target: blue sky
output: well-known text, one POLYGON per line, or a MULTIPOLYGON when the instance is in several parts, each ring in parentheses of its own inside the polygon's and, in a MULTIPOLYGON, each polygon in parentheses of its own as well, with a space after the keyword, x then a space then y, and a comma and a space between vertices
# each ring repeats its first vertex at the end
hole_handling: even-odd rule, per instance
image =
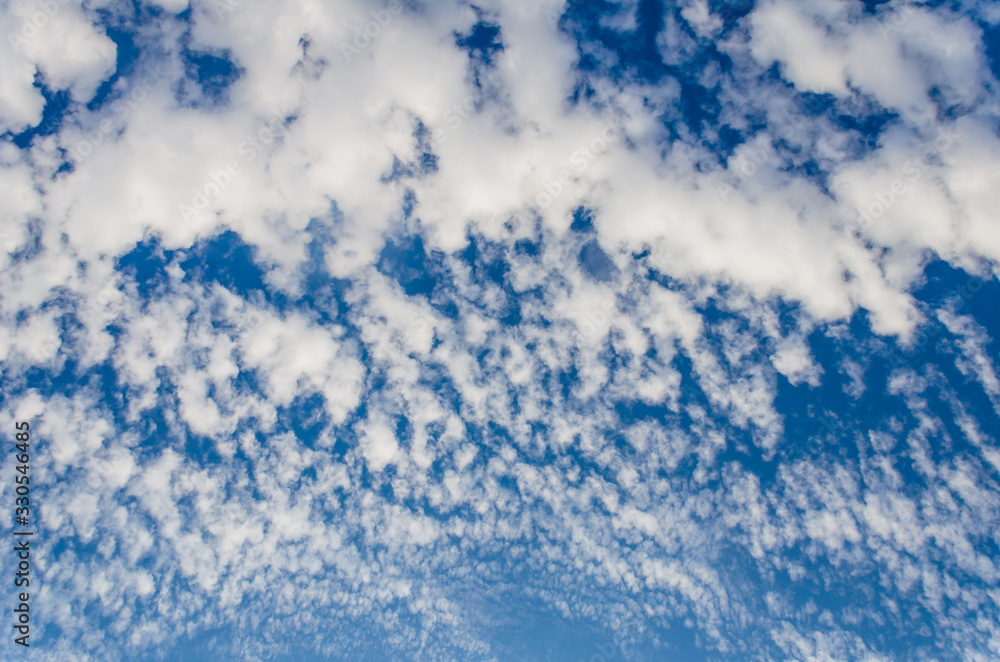
MULTIPOLYGON (((994 3, 826 0, 525 2, 167 0, 9 1, 0 10, 7 43, 0 51, 0 423, 32 421, 37 581, 30 652, 4 640, 1 658, 49 660, 866 660, 992 660, 1000 657, 1000 230, 1000 13, 994 3)), ((11 502, 14 464, 3 463, 0 491, 11 502)))

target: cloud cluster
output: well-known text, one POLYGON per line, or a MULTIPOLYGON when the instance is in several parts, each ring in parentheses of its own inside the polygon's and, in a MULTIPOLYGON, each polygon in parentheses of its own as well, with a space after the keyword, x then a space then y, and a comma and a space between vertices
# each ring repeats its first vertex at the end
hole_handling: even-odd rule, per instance
MULTIPOLYGON (((0 218, 0 387, 7 403, 0 422, 29 419, 45 441, 33 466, 40 502, 40 655, 52 660, 184 656, 189 645, 236 657, 506 659, 514 655, 508 631, 539 615, 600 631, 629 660, 684 654, 714 659, 880 660, 1000 656, 998 537, 1000 380, 995 336, 998 263, 996 78, 982 32, 1000 19, 977 5, 932 8, 918 4, 772 0, 739 10, 709 2, 621 3, 600 14, 572 2, 261 2, 10 2, 1 13, 11 46, 0 55, 0 179, 9 198, 0 218)), ((587 656, 570 647, 551 653, 556 660, 587 656)))

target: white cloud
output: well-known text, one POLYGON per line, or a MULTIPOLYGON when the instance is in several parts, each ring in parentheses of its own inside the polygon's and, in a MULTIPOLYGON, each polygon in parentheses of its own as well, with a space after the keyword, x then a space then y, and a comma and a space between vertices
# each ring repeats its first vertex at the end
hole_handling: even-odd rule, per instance
MULTIPOLYGON (((747 138, 728 155, 712 149, 718 126, 697 135, 681 118, 682 87, 581 73, 577 43, 548 20, 564 3, 485 3, 482 15, 500 25, 503 47, 481 89, 455 39, 478 20, 471 7, 437 2, 396 11, 358 54, 346 59, 343 48, 380 8, 348 0, 324 3, 243 3, 218 16, 206 2, 193 4, 190 22, 172 16, 188 3, 158 2, 168 13, 139 37, 161 73, 118 80, 110 103, 90 110, 83 104, 114 68, 115 50, 89 13, 66 4, 17 58, 5 53, 0 127, 17 132, 41 120, 34 66, 74 101, 56 132, 23 149, 0 144, 0 181, 10 200, 0 215, 0 349, 17 416, 41 420, 48 444, 38 469, 53 485, 41 524, 70 551, 46 555, 45 612, 66 633, 51 657, 138 655, 184 634, 254 622, 253 637, 226 650, 267 658, 279 621, 307 601, 316 611, 296 624, 311 635, 325 622, 367 621, 362 631, 411 656, 503 657, 489 630, 503 615, 460 596, 519 580, 495 555, 527 569, 538 601, 581 621, 599 614, 623 643, 659 624, 693 618, 710 648, 736 651, 753 622, 786 657, 881 660, 847 619, 775 600, 771 617, 758 614, 759 589, 779 572, 803 581, 847 582, 857 572, 877 572, 888 594, 934 613, 943 645, 985 651, 997 628, 968 629, 985 604, 998 572, 983 549, 996 527, 996 479, 961 452, 941 454, 954 433, 930 404, 950 378, 906 368, 889 375, 885 396, 902 408, 868 432, 844 415, 843 455, 793 459, 803 416, 784 416, 777 373, 814 389, 842 376, 815 358, 806 339, 865 308, 875 334, 911 338, 921 314, 911 294, 930 254, 985 275, 997 262, 994 96, 973 20, 942 10, 910 7, 899 30, 883 31, 891 11, 863 16, 857 2, 765 2, 728 32, 706 2, 687 2, 656 39, 665 63, 698 68, 697 79, 719 98, 721 121, 747 138), (268 292, 236 293, 185 266, 222 227, 251 246, 268 292), (182 45, 227 54, 243 71, 223 105, 178 102, 179 87, 206 102, 185 73, 182 45), (433 268, 431 294, 408 295, 380 257, 387 236, 418 234, 433 268), (75 370, 74 394, 42 397, 19 381, 26 367, 75 370), (898 113, 873 146, 834 118, 880 108, 898 113), (156 275, 144 294, 114 262, 145 239, 156 275), (807 118, 799 108, 803 90, 832 94, 833 111, 807 118), (688 61, 718 37, 732 68, 688 61), (130 624, 91 640, 92 612, 130 624), (607 257, 606 274, 580 258, 586 245, 607 257), (591 215, 594 232, 569 229, 581 205, 591 215), (903 463, 924 482, 903 494, 903 463), (198 460, 186 448, 205 438, 211 450, 198 460), (869 223, 857 218, 875 202, 885 208, 869 223), (958 107, 959 119, 936 113, 935 103, 958 107), (462 253, 476 236, 477 261, 462 253), (766 79, 775 62, 785 81, 766 79)), ((1000 410, 989 332, 945 306, 935 316, 947 328, 956 369, 1000 410)), ((997 467, 995 440, 955 393, 943 394, 973 451, 997 467)), ((866 356, 842 360, 853 400, 864 405, 866 356)), ((637 4, 624 2, 601 29, 630 31, 637 26, 637 4)), ((329 657, 352 657, 357 636, 335 631, 324 644, 329 657)), ((616 59, 608 48, 588 45, 598 68, 616 59)), ((5 13, 6 26, 28 11, 22 2, 5 13)), ((873 606, 851 595, 853 614, 873 606)))
POLYGON ((364 428, 361 448, 369 470, 375 472, 382 471, 387 466, 396 462, 399 452, 399 445, 394 431, 384 422, 371 422, 364 428))

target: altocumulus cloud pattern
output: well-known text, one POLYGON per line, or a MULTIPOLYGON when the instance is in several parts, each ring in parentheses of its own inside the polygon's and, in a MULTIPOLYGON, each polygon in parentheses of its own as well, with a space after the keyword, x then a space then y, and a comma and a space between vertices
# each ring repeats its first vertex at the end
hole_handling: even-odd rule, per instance
POLYGON ((1000 659, 1000 7, 981 0, 482 0, 5 0, 0 11, 0 412, 3 528, 3 660, 644 660, 983 661, 1000 659), (14 521, 17 423, 30 423, 30 588, 15 589, 14 521), (15 643, 18 591, 30 591, 30 648, 15 643))

